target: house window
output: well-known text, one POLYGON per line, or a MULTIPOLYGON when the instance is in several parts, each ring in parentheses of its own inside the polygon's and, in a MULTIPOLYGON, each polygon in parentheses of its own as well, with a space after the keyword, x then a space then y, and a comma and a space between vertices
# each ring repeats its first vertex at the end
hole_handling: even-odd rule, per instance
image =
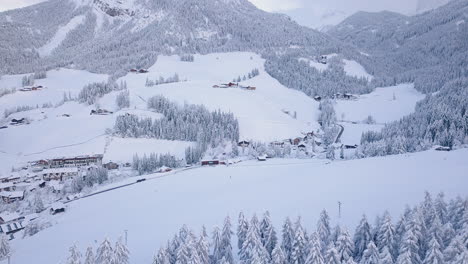
POLYGON ((0 233, 3 233, 3 230, 1 226, 0 227, 0 233))
POLYGON ((16 223, 13 223, 13 224, 16 230, 17 228, 18 230, 18 227, 16 223))
POLYGON ((12 229, 9 223, 7 226, 8 232, 12 231, 12 229))

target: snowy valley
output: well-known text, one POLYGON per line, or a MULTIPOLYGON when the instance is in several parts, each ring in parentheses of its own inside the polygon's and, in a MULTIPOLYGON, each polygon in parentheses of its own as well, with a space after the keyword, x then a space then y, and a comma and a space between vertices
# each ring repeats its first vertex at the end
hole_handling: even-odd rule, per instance
POLYGON ((0 202, 0 263, 126 264, 131 263, 178 264, 345 264, 468 263, 468 114, 467 29, 468 3, 464 0, 421 4, 420 9, 430 10, 410 17, 390 12, 355 14, 323 32, 300 26, 285 15, 264 12, 245 0, 121 0, 51 0, 25 8, 0 12, 0 202), (55 13, 54 19, 44 19, 46 13, 55 13), (438 48, 438 39, 447 40, 438 48))

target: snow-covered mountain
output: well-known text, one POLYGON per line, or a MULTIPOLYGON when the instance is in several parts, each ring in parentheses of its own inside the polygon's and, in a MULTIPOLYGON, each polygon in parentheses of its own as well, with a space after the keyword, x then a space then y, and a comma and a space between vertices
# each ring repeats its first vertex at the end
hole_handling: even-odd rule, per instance
POLYGON ((124 1, 110 0, 50 0, 43 3, 21 9, 0 13, 0 35, 5 36, 0 43, 0 68, 2 73, 13 73, 30 72, 46 65, 51 67, 68 65, 97 72, 114 73, 120 70, 132 67, 148 67, 154 63, 158 54, 189 53, 206 53, 220 51, 254 50, 259 51, 267 49, 287 48, 291 46, 307 47, 314 50, 325 47, 335 47, 340 45, 329 37, 313 30, 300 26, 285 15, 267 13, 258 9, 246 0, 184 0, 180 1, 160 0, 153 1, 141 0, 124 1), (47 14, 54 14, 53 20, 47 14))
POLYGON ((416 13, 422 13, 430 10, 435 9, 446 4, 452 0, 418 0, 416 9, 416 13))

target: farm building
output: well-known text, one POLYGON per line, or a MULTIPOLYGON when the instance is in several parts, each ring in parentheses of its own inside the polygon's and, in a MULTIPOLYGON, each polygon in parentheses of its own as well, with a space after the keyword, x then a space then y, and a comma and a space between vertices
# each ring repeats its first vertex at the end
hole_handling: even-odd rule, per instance
POLYGON ((10 203, 24 199, 24 192, 22 191, 11 191, 9 192, 0 192, 0 196, 2 200, 6 203, 10 203))
MULTIPOLYGON (((0 234, 10 235, 23 229, 24 229, 24 227, 22 221, 13 221, 13 222, 0 225, 0 234)), ((11 239, 13 238, 12 236, 11 239)))
POLYGON ((201 165, 204 166, 209 166, 220 165, 220 161, 218 160, 205 160, 201 162, 201 165))
POLYGON ((50 210, 49 210, 52 215, 54 215, 60 213, 65 212, 65 205, 62 203, 58 202, 56 203, 55 203, 50 206, 50 210))
POLYGON ((119 168, 119 165, 117 163, 113 162, 110 162, 106 163, 102 166, 108 170, 115 170, 119 168))
POLYGON ((246 141, 240 141, 238 144, 239 147, 248 147, 250 144, 250 142, 246 141))
POLYGON ((91 110, 90 115, 106 115, 113 114, 113 112, 105 109, 97 109, 95 110, 91 110))
POLYGON ((0 224, 3 224, 18 220, 22 219, 22 218, 19 214, 15 212, 11 213, 4 212, 0 214, 0 224))
POLYGON ((4 183, 0 183, 0 192, 3 191, 15 191, 16 189, 16 185, 11 182, 8 182, 4 183))
POLYGON ((80 156, 72 158, 61 158, 49 160, 48 163, 50 168, 75 167, 81 167, 85 166, 98 165, 98 166, 102 165, 102 163, 103 155, 92 155, 90 156, 80 156))
POLYGON ((28 123, 26 122, 28 121, 24 118, 20 118, 22 119, 12 119, 10 123, 10 125, 20 125, 28 123))
POLYGON ((437 151, 450 151, 453 150, 449 147, 442 146, 438 146, 434 149, 437 151))
POLYGON ((267 155, 261 155, 257 157, 257 160, 260 161, 266 161, 267 159, 267 155))
POLYGON ((46 169, 40 173, 45 181, 58 180, 62 181, 69 178, 72 178, 78 175, 78 168, 74 167, 71 167, 67 168, 56 168, 46 169))

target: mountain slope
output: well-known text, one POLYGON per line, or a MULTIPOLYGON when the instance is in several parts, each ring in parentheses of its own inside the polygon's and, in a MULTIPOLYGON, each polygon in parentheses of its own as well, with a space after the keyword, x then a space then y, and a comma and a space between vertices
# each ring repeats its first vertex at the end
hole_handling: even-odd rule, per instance
POLYGON ((321 47, 336 47, 341 46, 330 37, 313 30, 300 26, 284 15, 272 14, 259 10, 246 0, 186 0, 180 1, 158 0, 154 1, 138 0, 128 1, 122 4, 114 0, 51 0, 31 7, 0 13, 0 35, 9 36, 0 42, 0 54, 5 54, 0 61, 2 73, 16 73, 31 72, 45 65, 50 67, 72 65, 78 68, 104 73, 112 73, 133 67, 147 67, 154 63, 158 54, 185 53, 206 53, 220 51, 236 51, 241 50, 258 51, 299 46, 315 50, 321 47), (65 31, 65 37, 53 45, 48 52, 39 52, 46 46, 76 17, 82 17, 82 21, 65 31), (50 13, 54 14, 54 20, 46 19, 50 13))

